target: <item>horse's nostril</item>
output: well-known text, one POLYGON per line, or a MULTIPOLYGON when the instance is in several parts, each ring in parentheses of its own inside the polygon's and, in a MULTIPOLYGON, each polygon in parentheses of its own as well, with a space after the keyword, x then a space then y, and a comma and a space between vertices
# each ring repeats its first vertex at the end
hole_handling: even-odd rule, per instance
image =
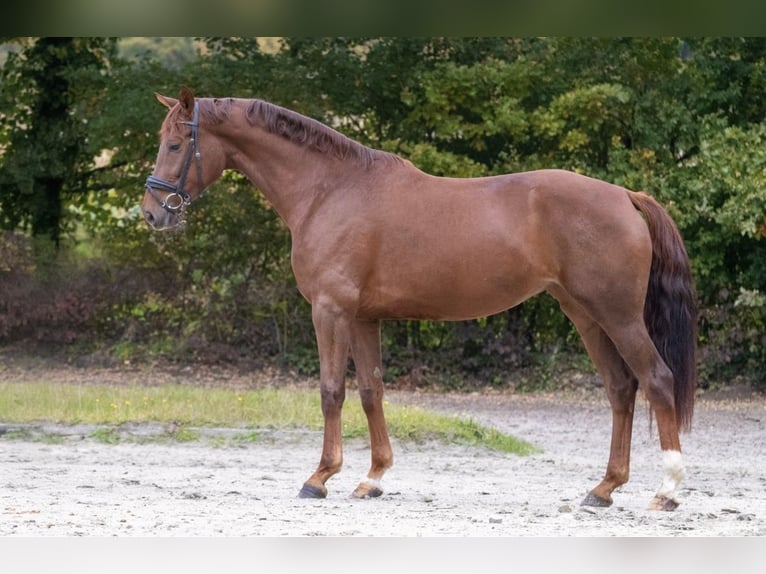
POLYGON ((145 211, 144 214, 145 219, 148 224, 153 226, 155 222, 155 219, 153 215, 150 211, 145 211))

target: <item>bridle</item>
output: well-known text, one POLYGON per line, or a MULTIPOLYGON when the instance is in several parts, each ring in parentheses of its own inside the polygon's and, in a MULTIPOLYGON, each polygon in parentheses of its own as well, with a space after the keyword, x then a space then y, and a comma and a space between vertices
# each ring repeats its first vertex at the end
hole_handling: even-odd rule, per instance
POLYGON ((202 169, 200 152, 197 145, 199 118, 199 103, 195 101, 192 121, 180 122, 191 127, 191 134, 190 141, 179 179, 176 184, 152 175, 148 176, 145 185, 147 192, 167 211, 174 214, 179 214, 190 204, 192 199, 190 195, 184 188, 191 164, 194 157, 197 174, 197 179, 200 195, 203 190, 202 169), (164 198, 158 196, 158 191, 167 192, 164 198))

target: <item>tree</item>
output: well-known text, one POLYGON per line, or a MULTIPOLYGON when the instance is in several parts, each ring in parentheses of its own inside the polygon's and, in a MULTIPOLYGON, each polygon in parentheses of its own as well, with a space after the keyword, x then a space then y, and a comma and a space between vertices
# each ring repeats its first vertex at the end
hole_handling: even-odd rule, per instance
POLYGON ((5 145, 0 166, 0 223, 5 229, 28 229, 33 236, 50 239, 57 247, 61 239, 63 203, 66 197, 80 191, 80 171, 92 161, 93 153, 88 144, 86 118, 75 113, 78 103, 75 98, 77 82, 86 73, 92 77, 106 71, 115 47, 114 40, 102 38, 54 38, 16 39, 23 51, 10 53, 0 73, 2 88, 0 95, 0 127, 5 145))
MULTIPOLYGON (((70 237, 75 226, 112 275, 131 279, 115 283, 116 303, 107 303, 103 321, 121 341, 145 342, 166 335, 168 348, 195 341, 198 349, 229 348, 271 356, 293 354, 303 366, 315 364, 308 312, 294 286, 289 267, 289 234, 263 197, 240 174, 228 173, 188 211, 186 228, 172 235, 149 234, 140 214, 141 189, 156 156, 157 131, 165 111, 154 102, 153 91, 173 95, 185 83, 199 96, 261 98, 323 121, 364 144, 401 154, 426 172, 450 176, 476 176, 544 168, 567 168, 657 196, 678 223, 693 263, 702 310, 700 337, 707 372, 761 372, 766 364, 766 217, 766 154, 760 151, 766 141, 766 40, 759 38, 446 38, 343 37, 266 39, 237 37, 195 40, 123 39, 116 57, 113 41, 105 39, 16 39, 0 48, 0 226, 55 240, 70 237)), ((505 314, 465 323, 391 322, 384 331, 393 363, 402 372, 420 364, 484 380, 505 380, 507 370, 541 361, 548 367, 557 350, 577 350, 577 338, 552 298, 538 297, 505 314)))

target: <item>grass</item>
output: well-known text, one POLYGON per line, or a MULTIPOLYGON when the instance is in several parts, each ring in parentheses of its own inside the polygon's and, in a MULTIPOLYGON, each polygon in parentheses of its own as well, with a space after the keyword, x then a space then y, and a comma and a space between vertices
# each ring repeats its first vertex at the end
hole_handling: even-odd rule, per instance
MULTIPOLYGON (((177 429, 170 438, 179 441, 196 440, 200 435, 188 427, 244 427, 252 431, 244 435, 248 441, 258 440, 258 433, 251 429, 299 429, 322 430, 323 424, 318 390, 270 389, 241 391, 174 385, 152 387, 87 385, 36 382, 20 383, 0 383, 0 422, 12 423, 50 422, 64 424, 84 424, 103 425, 91 433, 91 438, 106 443, 118 442, 117 434, 112 427, 120 424, 145 422, 172 423, 177 429)), ((386 404, 386 418, 391 436, 401 440, 417 441, 434 440, 487 447, 494 450, 522 455, 540 451, 533 445, 464 417, 439 414, 416 407, 386 404)), ((367 423, 359 399, 348 396, 343 411, 343 435, 347 438, 368 437, 367 423)))

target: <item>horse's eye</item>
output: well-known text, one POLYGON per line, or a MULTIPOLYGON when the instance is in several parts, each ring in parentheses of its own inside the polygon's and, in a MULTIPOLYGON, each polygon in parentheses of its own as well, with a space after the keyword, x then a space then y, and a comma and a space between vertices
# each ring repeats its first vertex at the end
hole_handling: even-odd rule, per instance
POLYGON ((168 146, 169 150, 175 152, 180 150, 181 146, 180 144, 176 143, 169 143, 168 146))

